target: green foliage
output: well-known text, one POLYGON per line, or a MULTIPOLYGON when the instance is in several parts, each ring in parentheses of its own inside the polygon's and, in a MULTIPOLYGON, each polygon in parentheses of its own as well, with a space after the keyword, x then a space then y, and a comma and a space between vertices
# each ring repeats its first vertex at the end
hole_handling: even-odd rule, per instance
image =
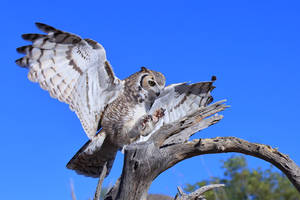
POLYGON ((222 179, 215 177, 212 178, 212 181, 205 180, 194 184, 187 184, 184 190, 187 192, 191 192, 200 187, 206 185, 216 183, 224 183, 226 188, 217 189, 210 191, 205 194, 207 200, 300 200, 300 195, 294 187, 285 176, 284 174, 273 171, 272 166, 265 170, 258 168, 253 170, 248 168, 246 160, 243 156, 234 156, 223 162, 224 174, 224 178, 222 179))

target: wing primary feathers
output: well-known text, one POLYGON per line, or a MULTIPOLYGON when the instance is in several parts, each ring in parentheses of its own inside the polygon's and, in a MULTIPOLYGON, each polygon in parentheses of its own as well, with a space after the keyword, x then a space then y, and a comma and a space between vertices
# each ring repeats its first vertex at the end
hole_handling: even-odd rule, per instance
MULTIPOLYGON (((55 28, 45 24, 37 22, 36 25, 41 31, 48 33, 54 33, 52 37, 50 37, 50 41, 53 42, 63 44, 75 44, 79 43, 82 39, 79 37, 73 34, 59 30, 55 28)), ((25 38, 32 39, 31 41, 33 41, 44 36, 40 34, 35 34, 37 35, 25 35, 25 38)), ((93 43, 93 47, 95 49, 94 47, 97 46, 95 41, 91 42, 93 40, 90 40, 89 43, 93 43)))
POLYGON ((102 45, 91 39, 84 39, 74 34, 63 31, 42 23, 35 23, 39 29, 48 34, 41 34, 31 33, 22 35, 22 39, 33 42, 31 45, 24 46, 17 48, 17 52, 26 55, 16 60, 16 64, 29 69, 28 77, 31 81, 40 83, 41 88, 49 92, 50 96, 68 104, 73 112, 75 111, 88 137, 91 138, 96 135, 100 117, 105 107, 114 100, 123 89, 123 83, 115 76, 111 67, 107 61, 105 50, 102 45), (85 83, 87 74, 89 78, 87 88, 85 83), (87 104, 87 98, 89 101, 87 104))
POLYGON ((25 45, 27 46, 23 46, 16 49, 18 53, 25 54, 27 53, 27 50, 29 50, 29 53, 33 47, 31 46, 33 45, 25 45))
POLYGON ((24 57, 17 59, 15 62, 18 66, 27 68, 29 65, 29 59, 27 57, 24 57))
POLYGON ((68 33, 60 31, 59 32, 55 32, 54 34, 53 41, 57 43, 64 44, 75 44, 79 43, 82 39, 79 37, 73 34, 68 33))
POLYGON ((21 36, 24 40, 28 41, 32 41, 32 42, 40 38, 46 37, 46 35, 40 34, 31 33, 27 34, 22 34, 22 36, 21 36))
POLYGON ((39 30, 40 29, 42 31, 47 33, 59 31, 53 27, 42 23, 36 22, 35 24, 39 30))

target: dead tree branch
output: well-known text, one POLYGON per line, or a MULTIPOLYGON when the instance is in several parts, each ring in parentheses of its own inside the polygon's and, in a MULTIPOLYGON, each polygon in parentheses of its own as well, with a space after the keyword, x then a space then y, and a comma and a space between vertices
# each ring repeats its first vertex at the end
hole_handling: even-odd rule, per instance
POLYGON ((75 194, 73 181, 71 179, 70 182, 71 194, 72 200, 76 200, 77 199, 75 194))
POLYGON ((102 188, 102 184, 104 179, 107 172, 107 166, 106 164, 108 163, 105 163, 102 171, 100 175, 96 190, 94 197, 94 200, 100 200, 100 197, 102 188))
MULTIPOLYGON (((105 200, 146 200, 149 188, 154 179, 160 174, 177 163, 191 157, 206 154, 233 152, 237 152, 257 157, 273 164, 286 174, 289 179, 300 192, 300 169, 288 156, 283 154, 267 145, 251 143, 241 139, 233 137, 219 137, 211 139, 197 139, 189 141, 190 136, 220 121, 224 116, 216 114, 224 110, 228 107, 223 103, 226 101, 220 101, 205 107, 200 108, 193 114, 183 118, 171 124, 165 125, 155 132, 146 142, 128 145, 125 149, 124 162, 122 174, 117 182, 106 195, 105 200)), ((201 191, 196 191, 188 195, 181 195, 180 199, 196 199, 196 194, 201 199, 201 191)), ((215 187, 214 185, 211 185, 206 188, 215 187)))
POLYGON ((173 166, 175 161, 175 163, 188 158, 199 155, 208 154, 219 153, 236 152, 241 153, 259 158, 271 163, 283 172, 289 179, 300 193, 300 169, 298 165, 286 155, 273 148, 268 145, 253 143, 234 137, 216 137, 218 138, 206 139, 197 139, 185 143, 179 144, 169 147, 170 155, 172 155, 172 152, 176 154, 171 157, 170 160, 169 167, 173 166), (181 151, 177 152, 179 148, 181 151))
POLYGON ((189 194, 185 194, 180 187, 176 188, 178 189, 178 191, 177 195, 176 195, 174 200, 205 200, 204 196, 202 196, 204 193, 208 191, 217 188, 226 186, 223 184, 210 184, 212 185, 204 186, 189 194))

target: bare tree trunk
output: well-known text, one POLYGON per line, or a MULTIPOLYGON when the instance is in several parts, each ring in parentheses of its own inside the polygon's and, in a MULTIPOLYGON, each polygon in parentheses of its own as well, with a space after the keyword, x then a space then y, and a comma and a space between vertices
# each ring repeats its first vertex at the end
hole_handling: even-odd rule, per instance
MULTIPOLYGON (((149 188, 154 179, 160 174, 177 163, 191 157, 206 154, 232 152, 238 152, 257 157, 273 164, 286 174, 289 179, 300 192, 300 169, 289 157, 283 154, 267 145, 251 143, 241 139, 233 137, 219 137, 211 139, 197 139, 189 141, 190 136, 197 132, 202 130, 220 121, 224 116, 215 114, 227 108, 223 101, 221 101, 200 109, 192 115, 184 118, 170 125, 165 125, 152 135, 147 142, 132 144, 126 147, 125 152, 123 170, 119 179, 106 195, 105 200, 146 200, 149 188)), ((179 200, 194 199, 204 199, 202 193, 209 189, 220 186, 215 186, 211 185, 197 193, 197 191, 188 195, 181 192, 174 198, 179 200)))

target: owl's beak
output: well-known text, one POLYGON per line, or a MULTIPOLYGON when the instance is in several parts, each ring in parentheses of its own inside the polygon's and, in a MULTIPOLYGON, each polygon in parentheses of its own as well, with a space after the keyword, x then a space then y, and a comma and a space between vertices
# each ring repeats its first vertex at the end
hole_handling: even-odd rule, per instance
POLYGON ((160 94, 160 92, 156 92, 156 96, 159 96, 160 94))

